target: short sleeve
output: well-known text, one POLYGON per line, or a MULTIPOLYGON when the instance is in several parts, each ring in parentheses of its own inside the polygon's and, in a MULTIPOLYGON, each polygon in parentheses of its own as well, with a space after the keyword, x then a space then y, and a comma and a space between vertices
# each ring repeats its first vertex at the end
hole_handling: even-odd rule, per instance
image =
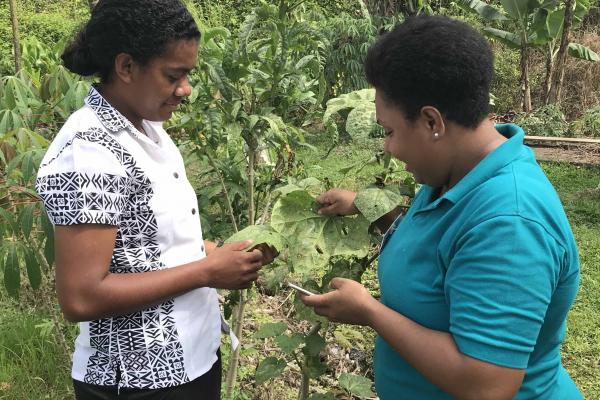
POLYGON ((38 172, 36 183, 36 189, 44 204, 50 219, 54 225, 96 224, 119 225, 123 213, 126 207, 129 187, 126 171, 117 158, 102 142, 93 142, 78 137, 66 143, 56 154, 47 154, 38 172))
POLYGON ((448 268, 444 285, 450 312, 450 331, 460 351, 471 357, 498 365, 513 368, 526 368, 530 355, 534 348, 560 274, 560 266, 564 251, 539 223, 517 216, 503 216, 490 219, 471 229, 457 241, 454 255, 448 268))

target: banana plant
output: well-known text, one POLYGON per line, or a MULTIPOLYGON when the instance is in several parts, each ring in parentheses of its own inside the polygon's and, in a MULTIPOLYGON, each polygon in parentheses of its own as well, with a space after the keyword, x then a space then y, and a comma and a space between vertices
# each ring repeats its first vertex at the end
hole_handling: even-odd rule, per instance
MULTIPOLYGON (((499 9, 480 0, 459 0, 459 4, 463 9, 478 14, 491 25, 484 28, 485 34, 509 47, 520 51, 520 68, 521 72, 520 81, 522 96, 522 107, 524 111, 531 112, 532 108, 528 65, 532 49, 543 47, 547 50, 547 74, 552 72, 553 61, 556 56, 557 42, 561 35, 565 12, 564 7, 558 0, 499 0, 503 8, 499 9)), ((597 55, 591 50, 580 44, 571 43, 569 55, 589 61, 597 61, 597 55)), ((589 0, 576 0, 575 20, 581 22, 590 8, 589 0)))

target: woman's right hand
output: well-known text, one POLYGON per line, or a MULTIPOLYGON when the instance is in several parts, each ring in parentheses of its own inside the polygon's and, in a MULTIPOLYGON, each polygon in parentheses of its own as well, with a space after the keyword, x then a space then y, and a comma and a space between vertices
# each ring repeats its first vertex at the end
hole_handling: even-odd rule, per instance
POLYGON ((354 201, 357 193, 343 189, 335 188, 328 191, 316 198, 316 202, 322 206, 318 211, 319 214, 328 215, 337 215, 341 216, 358 214, 359 211, 354 204, 354 201))
POLYGON ((266 264, 273 260, 272 255, 264 254, 260 249, 255 249, 251 251, 244 251, 251 245, 252 241, 242 241, 233 243, 226 244, 213 250, 207 258, 208 263, 204 271, 206 275, 206 283, 202 286, 221 289, 236 289, 249 288, 258 277, 258 271, 266 264))

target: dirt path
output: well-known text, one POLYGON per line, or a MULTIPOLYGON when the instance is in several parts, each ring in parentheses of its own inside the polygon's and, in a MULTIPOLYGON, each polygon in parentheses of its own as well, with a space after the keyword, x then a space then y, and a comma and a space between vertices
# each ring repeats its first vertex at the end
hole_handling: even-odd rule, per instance
POLYGON ((526 144, 530 146, 534 151, 538 160, 543 161, 559 161, 585 165, 600 165, 600 143, 548 143, 532 140, 526 140, 526 144))

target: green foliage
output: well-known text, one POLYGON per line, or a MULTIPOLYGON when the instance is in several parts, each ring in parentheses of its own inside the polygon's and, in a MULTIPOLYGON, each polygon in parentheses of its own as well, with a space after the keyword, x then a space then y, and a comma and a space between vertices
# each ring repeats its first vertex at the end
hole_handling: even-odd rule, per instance
POLYGON ((574 122, 574 130, 580 135, 585 136, 600 137, 600 106, 588 110, 583 114, 581 118, 574 122))
POLYGON ((331 257, 338 255, 364 257, 368 252, 370 240, 368 233, 369 222, 363 216, 351 217, 335 217, 316 214, 316 204, 314 198, 306 191, 296 190, 280 198, 274 206, 271 217, 271 226, 289 240, 288 262, 293 266, 294 271, 305 277, 312 277, 326 265, 331 257))
POLYGON ((494 66, 495 72, 491 87, 491 92, 495 95, 494 104, 491 108, 498 113, 503 114, 508 111, 518 109, 519 105, 520 92, 516 82, 519 82, 520 75, 519 66, 519 54, 507 48, 505 45, 494 45, 494 55, 495 53, 494 66))
POLYGON ((361 399, 365 399, 374 397, 376 395, 371 391, 372 384, 371 380, 367 378, 362 376, 345 373, 340 375, 339 380, 340 386, 350 394, 350 395, 355 396, 361 399))
POLYGON ((375 89, 370 89, 364 89, 341 95, 328 101, 326 110, 323 117, 323 121, 325 125, 336 131, 339 129, 334 119, 334 116, 342 117, 342 113, 346 118, 344 128, 353 140, 363 140, 368 137, 378 135, 382 129, 376 122, 375 99, 375 89))
POLYGON ((538 136, 571 136, 572 133, 564 115, 558 106, 554 105, 548 105, 540 108, 529 114, 523 112, 517 114, 514 122, 522 127, 527 135, 538 136))
POLYGON ((366 218, 372 223, 376 221, 383 216, 397 207, 402 201, 402 196, 398 190, 393 190, 393 188, 382 188, 375 186, 370 186, 358 192, 354 204, 361 213, 366 218))
POLYGON ((261 385, 267 381, 281 375, 287 364, 285 360, 280 359, 273 357, 267 357, 260 362, 257 368, 255 377, 257 386, 261 385))
POLYGON ((254 337, 260 339, 274 337, 282 335, 287 329, 288 325, 285 323, 279 322, 281 323, 270 323, 262 325, 259 330, 255 333, 254 337))
POLYGON ((227 239, 225 243, 230 243, 239 241, 250 240, 254 241, 252 242, 251 249, 261 244, 266 244, 273 247, 280 252, 287 246, 285 237, 267 225, 251 225, 238 232, 227 239))
POLYGON ((596 62, 600 61, 600 56, 589 48, 577 43, 570 43, 568 49, 569 54, 570 56, 588 61, 596 62))
MULTIPOLYGON (((60 400, 73 398, 72 389, 72 380, 70 376, 70 361, 64 351, 57 342, 54 335, 55 326, 46 314, 37 309, 24 306, 25 300, 18 306, 13 302, 0 295, 0 397, 4 399, 37 399, 60 400)), ((74 334, 69 334, 69 340, 74 340, 74 334)))
MULTIPOLYGON (((37 40, 42 42, 51 47, 71 38, 78 26, 82 24, 89 14, 89 9, 85 1, 68 2, 64 1, 37 1, 25 0, 17 2, 20 35, 22 41, 37 40)), ((12 32, 8 2, 0 2, 0 20, 7 22, 0 24, 0 76, 14 74, 14 55, 12 47, 12 32)))

